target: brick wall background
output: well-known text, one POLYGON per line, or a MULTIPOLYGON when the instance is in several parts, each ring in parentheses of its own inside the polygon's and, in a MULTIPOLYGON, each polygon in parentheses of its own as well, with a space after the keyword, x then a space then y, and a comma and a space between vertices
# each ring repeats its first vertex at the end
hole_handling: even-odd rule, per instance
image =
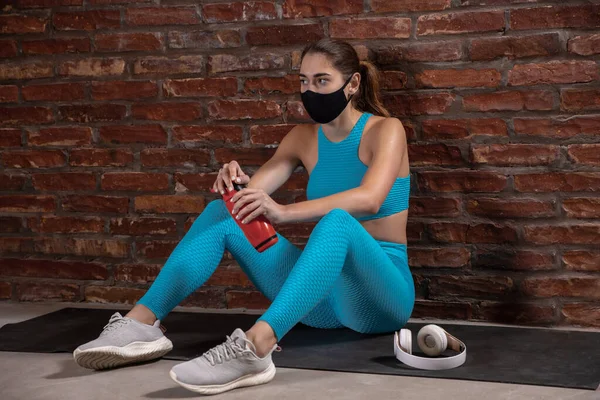
MULTIPOLYGON (((10 301, 70 301, 132 303, 141 296, 194 219, 215 196, 208 191, 221 164, 235 158, 250 173, 267 160, 282 136, 295 124, 309 122, 299 99, 298 67, 300 50, 307 43, 326 36, 346 39, 382 70, 386 106, 406 124, 413 179, 409 226, 409 255, 419 297, 413 316, 548 325, 600 325, 600 73, 600 6, 584 1, 484 0, 287 0, 244 2, 169 0, 7 0, 0 14, 0 233, 0 298, 10 301)), ((269 303, 259 294, 227 253, 214 276, 182 304, 216 308, 265 308, 269 303)), ((307 174, 300 170, 273 198, 284 203, 303 200, 307 174)), ((278 226, 280 232, 302 247, 311 231, 312 223, 278 226)))

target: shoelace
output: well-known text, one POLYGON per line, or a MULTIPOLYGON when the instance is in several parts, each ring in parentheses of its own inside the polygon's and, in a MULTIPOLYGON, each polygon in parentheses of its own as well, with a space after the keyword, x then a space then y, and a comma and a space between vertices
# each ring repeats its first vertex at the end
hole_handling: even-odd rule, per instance
POLYGON ((116 313, 111 316, 111 317, 107 325, 105 325, 103 329, 103 333, 109 332, 115 329, 119 326, 126 324, 129 322, 128 320, 117 313, 116 313))
POLYGON ((203 355, 210 363, 213 367, 217 363, 223 363, 223 361, 228 361, 233 358, 237 358, 241 354, 250 351, 244 348, 238 343, 229 337, 231 336, 226 336, 226 342, 220 344, 204 353, 203 355))

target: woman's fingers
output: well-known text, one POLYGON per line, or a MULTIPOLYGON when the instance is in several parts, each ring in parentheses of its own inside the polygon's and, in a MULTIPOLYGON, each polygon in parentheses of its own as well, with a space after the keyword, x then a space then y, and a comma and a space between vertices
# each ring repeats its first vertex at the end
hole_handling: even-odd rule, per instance
POLYGON ((255 202, 250 204, 249 207, 255 204, 259 205, 250 213, 245 217, 240 217, 241 221, 245 224, 250 222, 256 218, 264 213, 264 206, 258 201, 255 202))
POLYGON ((235 218, 241 221, 243 221, 246 216, 257 208, 261 206, 261 202, 259 200, 253 199, 255 200, 251 202, 238 212, 235 218))

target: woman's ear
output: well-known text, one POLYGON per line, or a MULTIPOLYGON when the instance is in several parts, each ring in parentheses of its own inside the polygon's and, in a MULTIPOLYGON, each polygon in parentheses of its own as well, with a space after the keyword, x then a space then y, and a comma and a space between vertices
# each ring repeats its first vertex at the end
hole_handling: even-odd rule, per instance
POLYGON ((350 95, 355 94, 357 93, 360 85, 361 80, 361 76, 359 72, 355 72, 350 82, 349 87, 349 93, 350 95))

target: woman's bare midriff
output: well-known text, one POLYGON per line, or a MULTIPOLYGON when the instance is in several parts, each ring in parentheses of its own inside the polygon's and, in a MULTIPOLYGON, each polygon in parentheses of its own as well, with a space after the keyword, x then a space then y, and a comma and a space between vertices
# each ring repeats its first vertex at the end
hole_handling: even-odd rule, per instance
MULTIPOLYGON (((364 221, 359 221, 364 228, 377 240, 403 244, 407 244, 406 230, 408 210, 406 210, 381 218, 364 221)), ((300 146, 303 150, 301 156, 301 161, 310 176, 318 160, 318 126, 314 125, 306 125, 306 141, 300 146)), ((374 122, 384 118, 372 116, 365 127, 359 149, 359 158, 366 166, 370 165, 371 156, 368 150, 368 142, 370 138, 369 134, 374 122)), ((404 160, 403 169, 408 170, 408 160, 404 160)), ((408 173, 397 175, 401 177, 408 175, 408 173)))

